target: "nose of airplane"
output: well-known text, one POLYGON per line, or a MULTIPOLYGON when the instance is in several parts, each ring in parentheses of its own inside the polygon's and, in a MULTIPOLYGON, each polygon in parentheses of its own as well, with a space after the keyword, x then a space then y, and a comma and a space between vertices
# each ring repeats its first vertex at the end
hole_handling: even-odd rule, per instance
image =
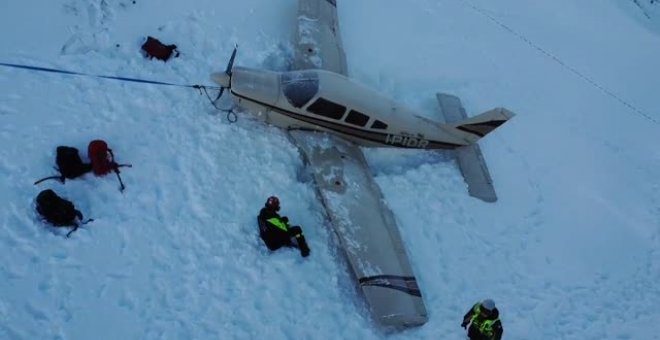
POLYGON ((232 71, 231 80, 231 89, 233 93, 247 99, 271 105, 275 105, 279 97, 280 91, 280 86, 279 73, 271 71, 252 69, 240 67, 234 67, 232 71))
POLYGON ((229 87, 230 83, 230 79, 231 79, 229 75, 223 72, 215 72, 211 74, 211 80, 220 86, 225 87, 229 87))

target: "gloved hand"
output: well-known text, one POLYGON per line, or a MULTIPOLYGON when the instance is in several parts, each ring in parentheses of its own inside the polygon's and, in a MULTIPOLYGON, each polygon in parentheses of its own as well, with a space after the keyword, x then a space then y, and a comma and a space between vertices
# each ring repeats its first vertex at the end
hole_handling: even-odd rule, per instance
POLYGON ((462 328, 466 329, 468 323, 464 321, 461 325, 462 328))
POLYGON ((289 221, 288 217, 287 216, 283 216, 281 219, 284 223, 288 223, 289 221))

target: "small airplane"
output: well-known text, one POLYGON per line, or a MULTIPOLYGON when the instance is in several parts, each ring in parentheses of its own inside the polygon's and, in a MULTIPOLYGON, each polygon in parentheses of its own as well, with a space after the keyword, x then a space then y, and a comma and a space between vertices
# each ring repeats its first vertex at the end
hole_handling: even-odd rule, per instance
POLYGON ((277 72, 233 66, 227 73, 213 73, 213 80, 225 88, 229 88, 232 95, 236 97, 240 106, 245 107, 249 111, 268 115, 267 119, 269 123, 286 129, 307 129, 333 133, 362 146, 414 148, 425 149, 452 149, 473 144, 512 117, 513 113, 503 108, 494 109, 456 124, 448 124, 434 121, 425 117, 406 107, 396 103, 386 96, 363 85, 341 74, 321 69, 317 69, 283 72, 277 72))
POLYGON ((295 52, 292 70, 284 72, 233 66, 236 55, 235 48, 224 72, 213 73, 211 77, 221 88, 218 99, 227 88, 237 105, 267 123, 286 129, 298 147, 312 177, 330 223, 337 234, 374 317, 385 326, 416 326, 424 324, 428 319, 421 293, 411 267, 392 212, 384 202, 381 191, 369 172, 368 165, 359 146, 425 149, 453 149, 471 195, 490 202, 497 200, 490 176, 477 141, 514 116, 511 111, 500 107, 468 119, 458 97, 447 94, 437 94, 443 118, 449 122, 431 120, 347 76, 347 64, 340 37, 335 0, 299 0, 295 52))

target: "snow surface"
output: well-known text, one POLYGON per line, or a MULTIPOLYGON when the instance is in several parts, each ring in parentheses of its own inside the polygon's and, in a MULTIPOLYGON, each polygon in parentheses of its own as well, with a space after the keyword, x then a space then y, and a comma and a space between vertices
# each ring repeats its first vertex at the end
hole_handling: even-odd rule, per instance
POLYGON ((628 2, 619 2, 619 5, 649 29, 660 33, 660 1, 656 0, 632 0, 628 2))
MULTIPOLYGON (((461 316, 476 301, 490 296, 499 306, 506 339, 659 339, 655 324, 660 317, 660 123, 660 38, 630 2, 610 1, 365 0, 339 2, 339 18, 351 76, 433 117, 436 113, 435 91, 459 94, 471 115, 502 105, 519 115, 480 142, 500 199, 493 205, 469 197, 455 162, 436 152, 364 149, 374 175, 396 217, 429 312, 430 321, 422 327, 395 332, 380 329, 372 321, 309 183, 298 178, 303 162, 283 131, 242 116, 232 125, 193 89, 138 84, 0 68, 0 195, 4 208, 0 212, 0 339, 378 339, 464 339, 461 316), (114 176, 32 185, 33 180, 52 174, 56 145, 71 145, 83 150, 94 137, 108 140, 119 161, 135 164, 121 173, 128 189, 121 195, 114 176), (257 237, 255 217, 267 196, 280 195, 284 213, 303 227, 313 253, 305 260, 291 249, 269 253, 257 237), (66 239, 40 222, 34 211, 34 196, 51 187, 96 220, 66 239)), ((0 4, 0 61, 186 84, 209 84, 208 73, 223 69, 235 43, 240 45, 236 65, 283 69, 290 54, 297 1, 237 1, 75 0, 30 2, 13 0, 0 4), (146 34, 178 45, 182 56, 167 63, 143 59, 138 49, 146 34)))

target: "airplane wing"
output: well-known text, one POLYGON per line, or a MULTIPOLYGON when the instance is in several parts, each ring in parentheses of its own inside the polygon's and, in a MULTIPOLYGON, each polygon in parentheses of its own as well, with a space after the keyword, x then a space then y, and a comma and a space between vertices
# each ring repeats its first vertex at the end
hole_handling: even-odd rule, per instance
POLYGON ((298 17, 298 28, 296 32, 294 69, 323 69, 337 73, 347 75, 347 66, 346 59, 339 31, 339 26, 336 8, 336 0, 299 0, 298 17))
MULTIPOLYGON (((331 224, 338 237, 374 317, 380 324, 395 326, 415 326, 424 324, 428 319, 422 296, 401 239, 393 214, 383 201, 382 194, 369 171, 367 163, 359 147, 352 143, 328 134, 297 130, 289 133, 297 145, 314 180, 321 200, 325 208, 331 224)), ((295 59, 293 69, 323 69, 347 75, 346 60, 340 37, 335 0, 299 0, 298 24, 295 59)))
POLYGON ((400 326, 423 325, 427 320, 427 314, 422 297, 399 233, 393 214, 383 201, 380 189, 369 172, 367 163, 360 149, 352 143, 326 133, 292 130, 291 135, 302 152, 330 221, 348 258, 350 264, 376 320, 385 325, 400 326))

